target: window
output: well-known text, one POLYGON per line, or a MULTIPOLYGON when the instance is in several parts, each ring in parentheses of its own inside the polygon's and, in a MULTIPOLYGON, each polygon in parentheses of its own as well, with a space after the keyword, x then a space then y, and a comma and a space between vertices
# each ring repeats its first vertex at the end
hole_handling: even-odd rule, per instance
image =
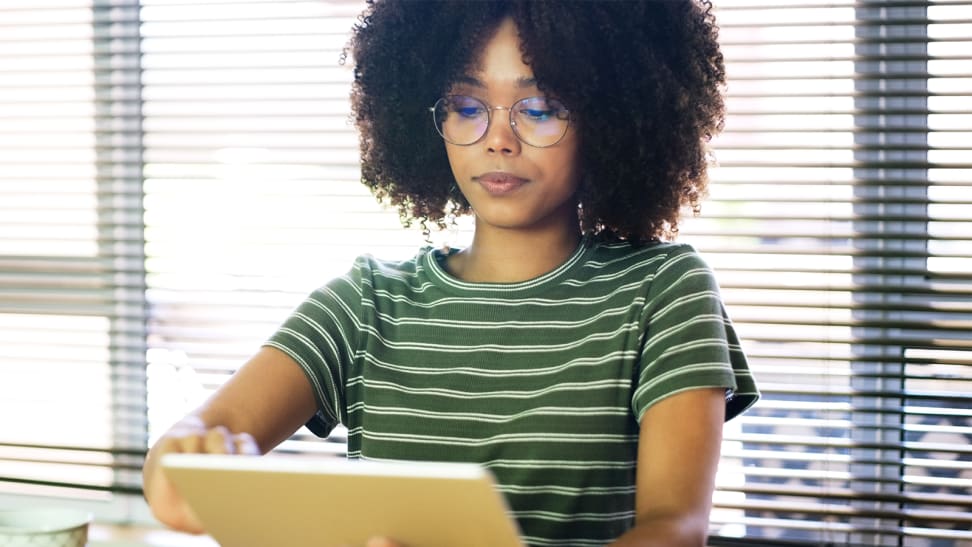
MULTIPOLYGON (((225 379, 312 288, 345 270, 361 251, 389 258, 410 256, 424 240, 418 229, 402 230, 395 211, 381 209, 358 180, 357 145, 346 102, 352 69, 337 62, 361 6, 357 0, 260 1, 238 0, 6 0, 0 8, 0 415, 0 507, 17 495, 79 500, 110 520, 138 517, 141 458, 148 443, 225 379)), ((711 532, 713 544, 831 544, 966 547, 972 545, 972 194, 972 1, 720 0, 715 3, 730 80, 726 132, 713 144, 718 163, 701 217, 686 219, 679 239, 694 245, 715 269, 765 398, 751 412, 727 425, 711 532)), ((343 451, 340 431, 330 443, 299 432, 281 450, 329 454, 343 451)), ((468 238, 468 223, 456 234, 432 234, 436 238, 468 238)))
POLYGON ((0 11, 0 197, 0 405, 4 425, 0 437, 0 472, 4 491, 25 494, 41 491, 96 502, 117 511, 123 509, 109 493, 138 492, 137 474, 144 451, 144 373, 146 301, 142 259, 140 135, 138 124, 137 21, 137 7, 98 8, 81 1, 35 3, 26 1, 5 2, 0 11))
POLYGON ((718 272, 726 300, 765 396, 759 405, 728 427, 714 521, 718 535, 805 543, 952 547, 972 545, 969 507, 972 502, 972 318, 969 213, 972 173, 967 158, 972 128, 969 25, 972 4, 957 2, 793 2, 769 4, 742 0, 717 2, 729 82, 727 130, 713 146, 720 164, 713 172, 712 199, 704 205, 702 217, 687 222, 681 237, 697 245, 718 272))

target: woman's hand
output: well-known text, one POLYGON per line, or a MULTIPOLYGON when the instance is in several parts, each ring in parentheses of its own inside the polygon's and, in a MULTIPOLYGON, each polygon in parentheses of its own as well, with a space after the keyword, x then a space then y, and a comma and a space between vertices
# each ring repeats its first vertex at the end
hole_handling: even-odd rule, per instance
POLYGON ((202 420, 195 416, 188 416, 165 434, 152 448, 147 458, 143 478, 143 485, 146 499, 155 517, 165 525, 177 530, 196 534, 203 533, 204 529, 194 513, 166 476, 158 463, 162 455, 169 453, 197 453, 259 455, 260 451, 252 436, 246 433, 233 434, 226 427, 220 426, 206 428, 202 420))
POLYGON ((317 407, 312 387, 299 365, 284 352, 270 347, 263 347, 196 410, 167 431, 155 444, 148 453, 143 470, 143 485, 146 499, 155 517, 165 525, 177 530, 202 534, 203 527, 157 464, 165 453, 261 454, 270 450, 291 435, 315 413, 317 407))

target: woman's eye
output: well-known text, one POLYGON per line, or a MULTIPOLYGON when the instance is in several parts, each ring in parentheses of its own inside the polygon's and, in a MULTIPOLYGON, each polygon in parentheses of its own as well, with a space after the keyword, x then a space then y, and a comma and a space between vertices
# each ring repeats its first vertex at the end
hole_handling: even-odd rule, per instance
POLYGON ((484 111, 481 107, 469 106, 471 107, 456 107, 455 110, 456 113, 463 117, 472 118, 480 117, 484 111))
POLYGON ((532 120, 539 121, 543 121, 549 119, 555 115, 554 110, 548 109, 523 109, 519 112, 532 120))

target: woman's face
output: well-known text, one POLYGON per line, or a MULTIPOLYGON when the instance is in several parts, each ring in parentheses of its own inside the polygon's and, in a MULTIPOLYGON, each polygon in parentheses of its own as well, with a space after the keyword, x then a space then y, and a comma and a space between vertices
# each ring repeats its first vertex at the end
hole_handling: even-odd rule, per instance
MULTIPOLYGON (((520 230, 535 230, 562 225, 565 230, 577 230, 575 193, 578 183, 578 136, 573 126, 569 127, 563 138, 554 145, 544 148, 533 147, 520 141, 509 124, 509 109, 493 110, 485 137, 468 147, 445 143, 452 171, 461 191, 476 213, 478 230, 487 227, 520 230)), ((512 19, 505 19, 487 43, 475 68, 450 90, 450 94, 465 95, 477 98, 491 107, 508 107, 520 99, 543 95, 537 87, 531 68, 523 62, 517 30, 512 19)))

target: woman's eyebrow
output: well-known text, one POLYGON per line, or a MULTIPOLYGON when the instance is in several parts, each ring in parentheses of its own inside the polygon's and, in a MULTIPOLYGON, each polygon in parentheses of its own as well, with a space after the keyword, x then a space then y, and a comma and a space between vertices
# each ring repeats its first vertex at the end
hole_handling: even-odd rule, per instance
MULTIPOLYGON (((486 89, 487 86, 480 80, 470 75, 464 75, 457 78, 456 83, 459 84, 469 85, 477 88, 486 89)), ((520 76, 516 81, 517 88, 523 89, 537 86, 537 81, 535 77, 520 76)))

